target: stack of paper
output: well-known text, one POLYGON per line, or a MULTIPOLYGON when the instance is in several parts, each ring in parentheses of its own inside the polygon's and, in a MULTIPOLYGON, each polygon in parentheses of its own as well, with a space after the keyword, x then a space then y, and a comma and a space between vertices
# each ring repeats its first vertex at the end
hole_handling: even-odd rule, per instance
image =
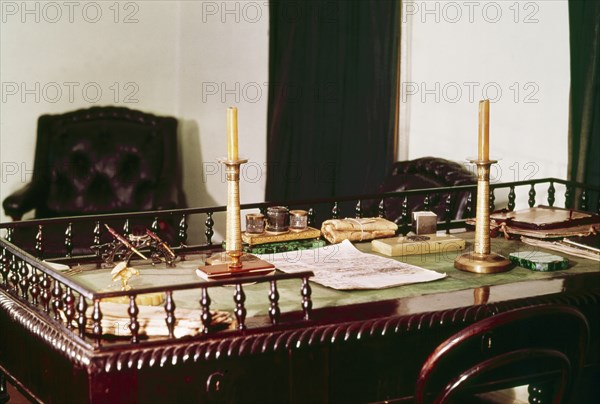
MULTIPOLYGON (((101 319, 102 330, 104 335, 125 336, 130 336, 131 332, 129 328, 130 320, 128 312, 129 305, 109 302, 101 302, 102 321, 101 319)), ((139 334, 151 336, 168 336, 168 329, 166 325, 166 315, 164 307, 160 306, 144 306, 140 305, 138 308, 139 312, 137 317, 139 324, 139 334)), ((200 334, 204 329, 200 316, 200 310, 192 310, 181 308, 177 308, 175 313, 176 319, 174 331, 174 336, 178 338, 189 335, 191 336, 200 334)), ((227 328, 233 323, 233 319, 227 312, 212 312, 211 326, 218 328, 227 328)), ((93 321, 91 320, 93 307, 89 306, 86 315, 88 320, 86 327, 87 331, 91 334, 93 327, 93 321)))
POLYGON ((324 286, 341 290, 364 289, 379 289, 414 283, 433 281, 444 277, 447 275, 391 259, 361 252, 353 246, 351 242, 345 240, 339 244, 331 245, 317 249, 261 255, 260 258, 272 263, 280 270, 287 273, 309 270, 315 272, 311 280, 324 286))

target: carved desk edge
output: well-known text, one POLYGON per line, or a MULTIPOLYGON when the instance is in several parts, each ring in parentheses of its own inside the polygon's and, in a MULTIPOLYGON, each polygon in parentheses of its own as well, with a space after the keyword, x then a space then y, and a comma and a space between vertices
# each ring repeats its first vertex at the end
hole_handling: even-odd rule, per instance
MULTIPOLYGON (((434 330, 453 325, 465 326, 492 315, 515 308, 543 304, 565 304, 581 308, 588 305, 598 305, 600 301, 600 289, 572 291, 438 311, 338 322, 319 322, 320 312, 344 310, 341 308, 314 309, 314 320, 258 328, 242 331, 230 331, 184 339, 156 341, 140 344, 120 345, 111 350, 110 345, 97 348, 82 341, 62 325, 47 316, 42 315, 4 290, 0 290, 0 306, 12 320, 18 323, 75 364, 87 369, 88 373, 115 372, 126 369, 171 365, 189 362, 194 363, 222 358, 233 358, 270 352, 299 350, 309 346, 343 344, 353 341, 393 335, 400 335, 423 330, 434 330)), ((372 303, 361 303, 366 306, 372 303)))

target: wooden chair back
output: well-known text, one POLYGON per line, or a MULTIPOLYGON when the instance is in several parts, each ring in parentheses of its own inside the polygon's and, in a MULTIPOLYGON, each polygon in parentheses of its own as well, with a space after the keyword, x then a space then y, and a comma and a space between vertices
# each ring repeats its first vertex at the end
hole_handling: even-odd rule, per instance
POLYGON ((583 365, 590 334, 588 322, 583 314, 573 307, 562 305, 540 305, 520 308, 501 313, 477 322, 454 334, 439 345, 427 359, 422 367, 416 383, 415 402, 420 403, 432 402, 443 403, 452 401, 460 396, 527 384, 554 381, 554 403, 568 402, 583 365))

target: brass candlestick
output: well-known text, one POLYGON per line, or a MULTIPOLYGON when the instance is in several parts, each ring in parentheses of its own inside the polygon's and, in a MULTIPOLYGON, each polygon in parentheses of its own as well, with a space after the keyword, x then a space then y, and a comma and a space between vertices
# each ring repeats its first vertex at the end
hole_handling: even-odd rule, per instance
POLYGON ((263 275, 273 271, 274 267, 273 265, 250 254, 245 254, 242 247, 240 209, 240 194, 239 190, 240 168, 241 164, 245 163, 249 160, 243 159, 228 159, 218 160, 226 166, 227 194, 226 227, 226 246, 225 259, 221 254, 217 254, 207 259, 206 264, 198 268, 202 277, 209 279, 225 279, 239 276, 250 275, 263 275))
POLYGON ((458 269, 465 271, 485 274, 503 272, 507 271, 511 268, 512 264, 509 260, 498 254, 491 252, 490 235, 489 202, 489 184, 490 166, 497 160, 471 160, 471 163, 477 164, 477 200, 474 251, 463 254, 456 258, 453 265, 458 269))
POLYGON ((226 250, 224 255, 217 253, 206 260, 206 265, 198 267, 201 276, 207 279, 227 279, 240 276, 257 275, 262 275, 267 274, 273 271, 274 267, 273 265, 254 256, 243 252, 241 233, 240 204, 240 194, 239 190, 240 168, 241 164, 245 163, 249 160, 243 159, 219 159, 226 167, 227 193, 226 228, 226 250))
POLYGON ((510 261, 503 256, 491 252, 490 243, 489 193, 489 188, 490 166, 498 161, 489 159, 489 113, 490 105, 489 100, 482 100, 479 104, 478 152, 478 159, 469 161, 477 166, 477 197, 476 220, 474 247, 474 251, 460 256, 455 259, 454 266, 458 269, 465 271, 486 274, 493 273, 504 272, 510 269, 512 265, 510 261))
POLYGON ((223 159, 219 161, 226 165, 227 195, 226 228, 226 249, 227 255, 231 258, 231 262, 227 265, 232 269, 238 269, 242 267, 241 257, 243 256, 242 249, 241 229, 240 208, 239 183, 240 173, 240 166, 248 161, 247 159, 227 160, 223 159))
POLYGON ((207 259, 205 265, 198 268, 198 274, 207 279, 225 279, 231 277, 247 275, 264 275, 274 270, 273 265, 249 254, 244 254, 241 235, 240 200, 239 182, 240 178, 240 166, 249 160, 238 158, 237 119, 237 108, 231 106, 227 111, 227 123, 228 149, 227 158, 218 160, 226 166, 227 194, 226 227, 226 257, 224 258, 217 254, 207 259))

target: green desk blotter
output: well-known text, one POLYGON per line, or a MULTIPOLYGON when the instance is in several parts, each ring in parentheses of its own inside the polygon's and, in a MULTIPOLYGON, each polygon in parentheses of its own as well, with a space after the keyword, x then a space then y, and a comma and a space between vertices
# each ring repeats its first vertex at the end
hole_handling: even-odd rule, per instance
POLYGON ((244 246, 243 251, 254 254, 267 254, 310 249, 322 247, 326 245, 326 241, 319 239, 309 239, 307 240, 299 240, 274 243, 269 243, 252 246, 244 246))
POLYGON ((548 253, 539 251, 521 251, 517 252, 509 253, 509 259, 517 265, 536 271, 543 271, 543 272, 567 269, 569 265, 569 261, 566 258, 548 253))

